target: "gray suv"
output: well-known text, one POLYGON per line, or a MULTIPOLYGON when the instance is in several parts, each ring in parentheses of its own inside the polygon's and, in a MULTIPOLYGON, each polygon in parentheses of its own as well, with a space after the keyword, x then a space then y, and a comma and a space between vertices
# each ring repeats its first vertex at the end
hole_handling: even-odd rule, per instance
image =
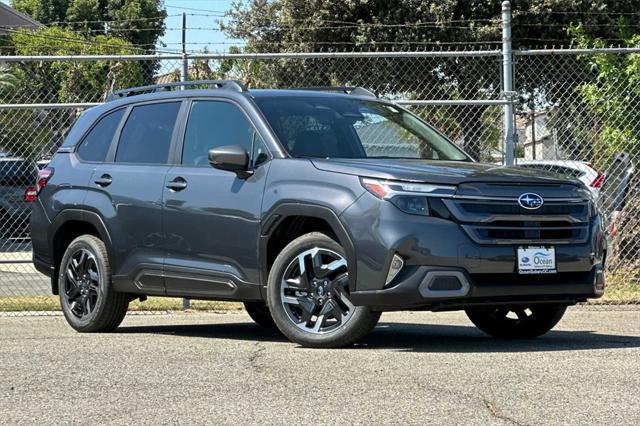
POLYGON ((465 310, 472 322, 489 335, 505 338, 530 338, 546 333, 560 320, 567 306, 603 295, 606 244, 601 219, 587 188, 579 181, 539 172, 476 163, 445 137, 414 114, 361 88, 329 88, 322 90, 249 90, 235 81, 200 81, 133 88, 113 93, 109 101, 83 113, 48 166, 40 171, 31 220, 34 260, 37 269, 51 277, 52 293, 59 294, 64 313, 71 326, 81 332, 111 331, 120 324, 132 299, 156 296, 241 301, 257 324, 278 328, 288 339, 308 347, 336 347, 351 344, 366 335, 376 324, 383 310, 465 310))

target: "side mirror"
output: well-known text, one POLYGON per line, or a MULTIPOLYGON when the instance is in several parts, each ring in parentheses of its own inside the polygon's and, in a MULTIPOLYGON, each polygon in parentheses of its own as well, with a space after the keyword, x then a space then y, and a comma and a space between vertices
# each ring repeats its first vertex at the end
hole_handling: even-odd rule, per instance
POLYGON ((253 173, 249 169, 249 154, 244 148, 238 145, 228 145, 215 148, 213 148, 208 151, 208 158, 211 166, 217 169, 235 172, 240 178, 246 178, 253 173))

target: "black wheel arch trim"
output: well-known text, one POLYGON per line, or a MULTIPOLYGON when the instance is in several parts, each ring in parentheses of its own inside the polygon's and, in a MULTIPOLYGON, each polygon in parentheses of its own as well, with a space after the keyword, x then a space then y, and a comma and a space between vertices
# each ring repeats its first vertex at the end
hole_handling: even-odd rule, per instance
POLYGON ((53 294, 57 294, 57 280, 54 278, 57 277, 58 267, 55 263, 55 253, 54 238, 61 227, 70 221, 74 221, 85 222, 93 226, 98 232, 100 238, 105 244, 110 262, 113 262, 112 249, 112 240, 104 222, 98 213, 80 209, 65 209, 57 214, 51 223, 47 237, 48 244, 51 255, 53 273, 51 282, 53 294))
POLYGON ((357 265, 355 249, 352 238, 348 231, 344 226, 338 215, 330 208, 322 205, 307 203, 282 202, 274 206, 267 214, 262 221, 262 232, 260 236, 259 247, 259 258, 261 269, 261 288, 266 301, 266 293, 265 291, 268 280, 267 247, 274 230, 286 219, 293 216, 303 216, 321 219, 328 223, 330 227, 335 234, 341 246, 344 248, 347 259, 348 265, 350 265, 349 274, 349 284, 351 291, 355 291, 357 279, 356 272, 357 265))

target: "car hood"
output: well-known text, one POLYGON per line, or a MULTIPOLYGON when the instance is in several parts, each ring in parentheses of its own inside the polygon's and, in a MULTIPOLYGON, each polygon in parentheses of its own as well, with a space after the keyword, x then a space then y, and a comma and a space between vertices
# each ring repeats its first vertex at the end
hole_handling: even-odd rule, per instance
POLYGON ((312 159, 314 166, 320 170, 388 180, 403 180, 454 185, 475 182, 507 182, 517 184, 529 183, 534 184, 570 184, 581 185, 579 181, 536 170, 461 161, 440 161, 404 159, 368 159, 312 159))

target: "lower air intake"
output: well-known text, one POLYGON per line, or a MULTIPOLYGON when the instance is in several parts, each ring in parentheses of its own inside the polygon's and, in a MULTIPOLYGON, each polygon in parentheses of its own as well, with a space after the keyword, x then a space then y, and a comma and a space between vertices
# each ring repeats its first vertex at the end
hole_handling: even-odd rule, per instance
POLYGON ((455 271, 429 271, 426 275, 419 287, 420 294, 426 298, 439 298, 460 297, 464 296, 469 292, 470 286, 468 281, 462 272, 455 271))

